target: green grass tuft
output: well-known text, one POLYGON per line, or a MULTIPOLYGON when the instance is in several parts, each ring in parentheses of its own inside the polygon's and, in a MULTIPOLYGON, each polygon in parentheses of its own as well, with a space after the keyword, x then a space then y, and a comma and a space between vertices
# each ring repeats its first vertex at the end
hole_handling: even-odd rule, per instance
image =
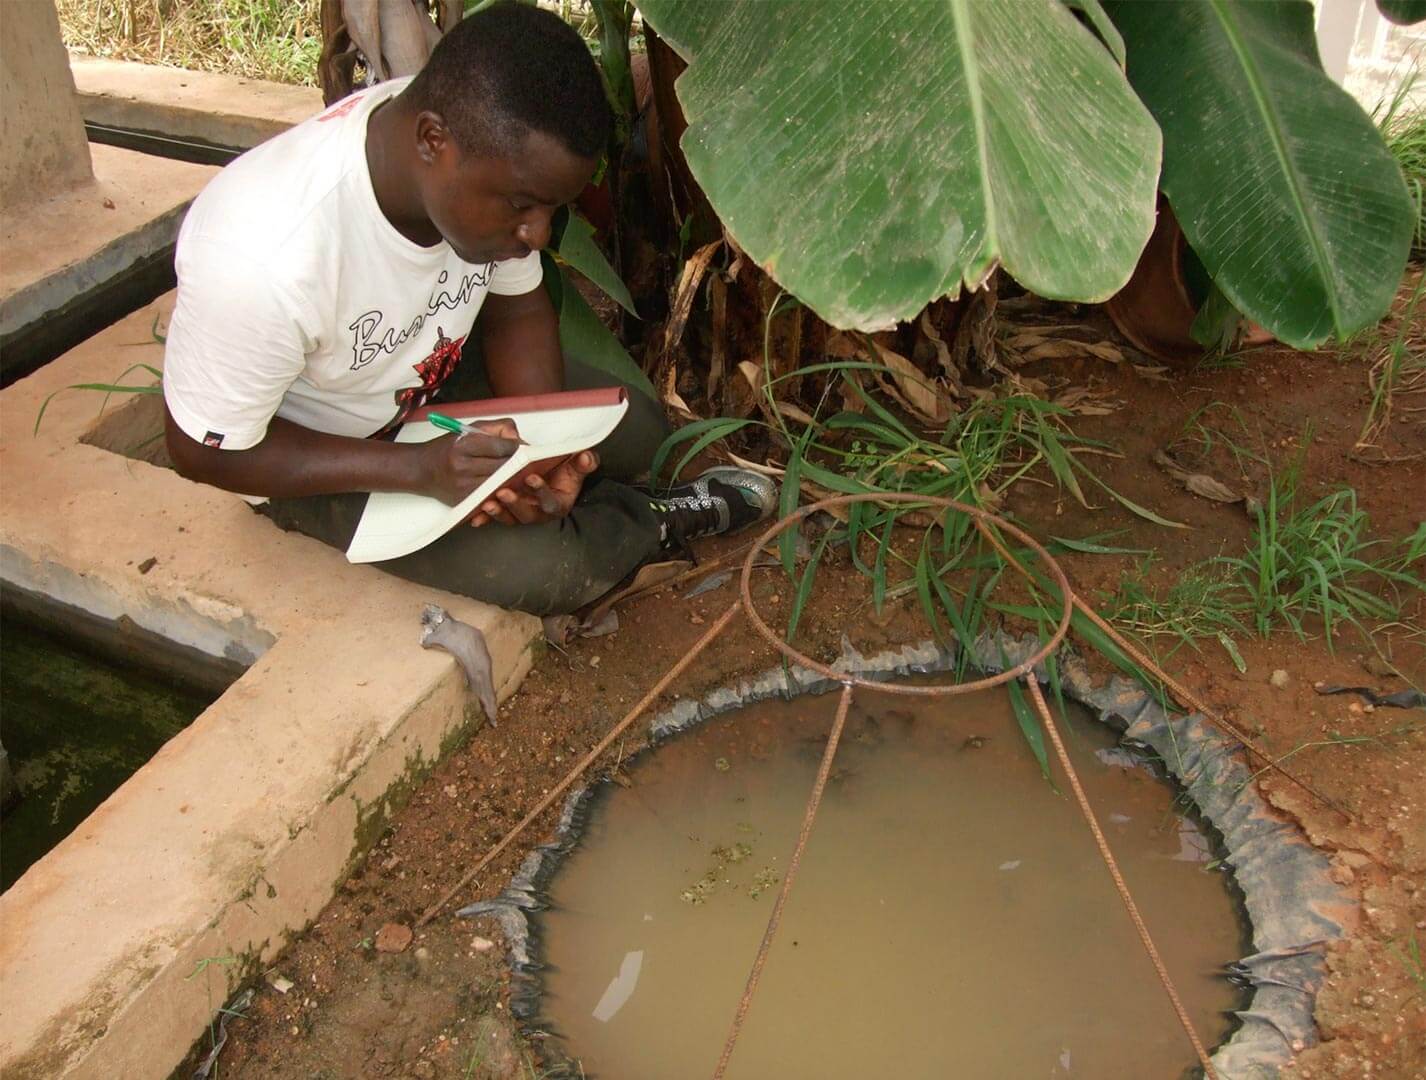
MULTIPOLYGON (((1265 636, 1280 626, 1305 639, 1308 620, 1319 618, 1330 650, 1336 625, 1345 622, 1365 631, 1361 620, 1392 620, 1400 616, 1400 591, 1426 588, 1419 576, 1411 573, 1387 543, 1367 539, 1369 521, 1352 488, 1337 489, 1299 510, 1295 467, 1271 478, 1266 497, 1256 511, 1256 524, 1244 555, 1213 560, 1228 571, 1246 601, 1246 612, 1258 634, 1265 636)), ((1421 542, 1408 539, 1408 556, 1421 542)))

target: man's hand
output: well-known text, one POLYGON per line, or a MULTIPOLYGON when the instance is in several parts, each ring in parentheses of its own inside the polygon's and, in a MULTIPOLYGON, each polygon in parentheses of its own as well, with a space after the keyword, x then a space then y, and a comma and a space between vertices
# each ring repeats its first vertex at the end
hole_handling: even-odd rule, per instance
POLYGON ((436 498, 449 505, 456 505, 502 466, 521 444, 515 424, 509 418, 474 424, 480 431, 457 436, 446 436, 425 443, 424 475, 429 479, 424 493, 436 498))
POLYGON ((524 479, 521 491, 502 487, 492 498, 485 501, 470 520, 472 526, 481 526, 492 520, 505 524, 534 524, 562 518, 569 514, 581 490, 584 478, 598 468, 598 456, 592 451, 583 451, 561 463, 544 478, 534 474, 524 479))

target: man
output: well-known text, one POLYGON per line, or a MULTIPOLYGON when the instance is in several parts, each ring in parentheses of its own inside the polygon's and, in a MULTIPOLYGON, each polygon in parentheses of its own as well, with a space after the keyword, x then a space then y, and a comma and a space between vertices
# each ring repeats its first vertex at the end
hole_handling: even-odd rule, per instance
MULTIPOLYGON (((457 504, 514 451, 517 433, 509 420, 483 425, 483 432, 406 445, 385 439, 409 412, 432 399, 522 395, 616 383, 560 352, 556 311, 543 287, 539 252, 549 241, 553 215, 588 184, 609 136, 611 117, 597 68, 577 33, 552 14, 521 3, 502 3, 462 20, 440 43, 419 75, 368 88, 243 156, 215 179, 193 204, 180 235, 176 260, 179 288, 165 355, 166 436, 171 458, 183 476, 267 501, 260 509, 278 523, 345 549, 370 491, 414 492, 457 504)), ((631 388, 629 413, 606 443, 483 503, 470 521, 413 555, 379 564, 402 577, 539 614, 569 612, 602 594, 642 563, 689 539, 742 527, 770 514, 776 491, 765 479, 741 470, 714 470, 657 501, 626 484, 645 472, 665 430, 658 404, 631 388)))

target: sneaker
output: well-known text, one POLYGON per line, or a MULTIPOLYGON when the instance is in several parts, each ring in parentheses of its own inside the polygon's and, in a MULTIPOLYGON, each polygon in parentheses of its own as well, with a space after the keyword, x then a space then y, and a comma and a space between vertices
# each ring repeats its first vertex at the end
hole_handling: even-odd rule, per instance
POLYGON ((691 540, 735 532, 770 517, 778 505, 778 487, 771 479, 750 470, 731 467, 715 467, 704 472, 692 482, 674 487, 663 498, 651 498, 650 503, 659 520, 661 540, 666 547, 681 547, 691 540))

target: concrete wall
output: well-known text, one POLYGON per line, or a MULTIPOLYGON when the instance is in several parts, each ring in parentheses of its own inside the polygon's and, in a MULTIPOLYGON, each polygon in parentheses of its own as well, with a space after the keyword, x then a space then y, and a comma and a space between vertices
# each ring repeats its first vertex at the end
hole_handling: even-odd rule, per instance
POLYGON ((5 0, 0 11, 0 203, 10 207, 88 180, 92 175, 87 141, 55 9, 51 0, 5 0))
MULTIPOLYGON (((1391 100, 1416 66, 1426 61, 1426 23, 1399 27, 1381 17, 1375 0, 1320 0, 1317 9, 1316 33, 1323 65, 1328 75, 1351 93, 1368 112, 1391 100)), ((1406 108, 1426 108, 1426 80, 1418 78, 1409 95, 1406 108)))
POLYGON ((172 292, 0 393, 0 586, 42 594, 105 619, 127 616, 137 627, 204 652, 251 664, 246 673, 0 897, 0 1075, 6 1080, 166 1080, 241 980, 253 978, 317 915, 390 816, 452 743, 475 732, 480 720, 452 656, 419 646, 421 606, 437 602, 486 635, 500 699, 512 693, 529 667, 540 621, 399 580, 303 536, 282 532, 238 497, 105 447, 130 451, 161 428, 155 398, 112 399, 101 418, 102 396, 65 386, 110 381, 132 363, 161 365, 163 347, 152 332, 172 314, 172 292), (207 959, 230 956, 242 963, 205 965, 207 959), (47 400, 43 424, 34 434, 35 414, 47 400))

